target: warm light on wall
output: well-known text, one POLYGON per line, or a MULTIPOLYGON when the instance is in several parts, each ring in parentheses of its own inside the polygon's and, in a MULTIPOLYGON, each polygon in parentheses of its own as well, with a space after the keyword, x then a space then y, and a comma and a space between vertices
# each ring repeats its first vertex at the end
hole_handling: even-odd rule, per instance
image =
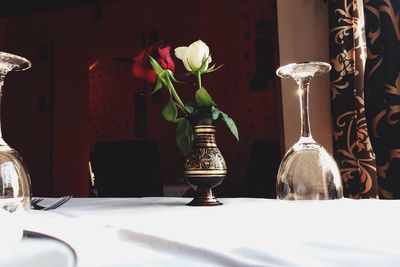
POLYGON ((97 60, 93 63, 89 64, 89 68, 88 66, 89 71, 90 71, 95 68, 100 61, 101 60, 97 60))

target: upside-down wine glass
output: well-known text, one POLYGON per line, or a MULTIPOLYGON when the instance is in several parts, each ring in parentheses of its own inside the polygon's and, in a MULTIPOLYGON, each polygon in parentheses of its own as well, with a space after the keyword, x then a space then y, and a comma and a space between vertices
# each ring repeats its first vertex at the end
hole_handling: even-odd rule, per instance
MULTIPOLYGON (((13 212, 20 210, 24 210, 28 208, 30 204, 30 178, 26 167, 20 155, 3 140, 1 129, 1 122, 0 124, 0 208, 2 211, 13 212)), ((24 58, 14 55, 8 53, 0 52, 0 98, 1 95, 5 77, 9 71, 20 71, 25 70, 31 67, 31 62, 24 58)))
POLYGON ((285 200, 313 200, 336 199, 343 197, 343 191, 340 174, 335 161, 332 157, 322 146, 314 140, 311 134, 308 103, 308 97, 310 82, 314 76, 329 72, 331 67, 328 63, 320 62, 306 62, 302 63, 293 63, 280 67, 277 71, 277 75, 282 78, 291 78, 295 80, 298 86, 298 92, 300 100, 301 114, 301 135, 299 140, 287 151, 282 160, 278 171, 277 180, 277 198, 285 200))

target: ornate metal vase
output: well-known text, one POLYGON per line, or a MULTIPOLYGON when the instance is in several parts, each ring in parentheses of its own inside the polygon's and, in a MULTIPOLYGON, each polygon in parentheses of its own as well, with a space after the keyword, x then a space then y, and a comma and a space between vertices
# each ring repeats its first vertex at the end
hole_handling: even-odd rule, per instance
POLYGON ((194 142, 192 148, 187 157, 184 174, 186 182, 196 190, 196 194, 192 201, 186 204, 192 206, 211 206, 222 205, 222 203, 215 198, 212 189, 222 183, 227 173, 227 169, 225 161, 221 153, 216 144, 215 137, 216 128, 211 118, 207 117, 192 121, 194 136, 194 142))

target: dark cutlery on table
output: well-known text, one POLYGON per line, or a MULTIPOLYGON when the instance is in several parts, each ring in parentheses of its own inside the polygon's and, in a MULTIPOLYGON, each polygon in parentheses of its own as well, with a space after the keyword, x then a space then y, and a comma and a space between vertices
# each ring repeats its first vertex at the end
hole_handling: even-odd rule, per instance
POLYGON ((44 199, 42 198, 32 198, 31 203, 31 207, 36 210, 48 210, 55 209, 66 203, 66 202, 72 198, 72 196, 65 196, 58 199, 58 200, 51 204, 47 206, 42 206, 38 204, 40 202, 44 199))

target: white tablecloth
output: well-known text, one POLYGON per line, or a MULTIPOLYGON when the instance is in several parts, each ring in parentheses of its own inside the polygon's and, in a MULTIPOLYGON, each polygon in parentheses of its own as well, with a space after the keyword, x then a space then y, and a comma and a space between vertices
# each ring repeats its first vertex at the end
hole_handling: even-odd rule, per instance
POLYGON ((184 205, 190 200, 186 198, 107 198, 80 199, 74 198, 58 209, 50 211, 31 211, 24 222, 24 229, 45 233, 65 240, 77 251, 79 267, 104 266, 228 266, 303 266, 307 267, 320 266, 400 266, 400 201, 369 200, 303 201, 293 202, 262 199, 220 199, 225 205, 214 207, 191 207, 184 205))

